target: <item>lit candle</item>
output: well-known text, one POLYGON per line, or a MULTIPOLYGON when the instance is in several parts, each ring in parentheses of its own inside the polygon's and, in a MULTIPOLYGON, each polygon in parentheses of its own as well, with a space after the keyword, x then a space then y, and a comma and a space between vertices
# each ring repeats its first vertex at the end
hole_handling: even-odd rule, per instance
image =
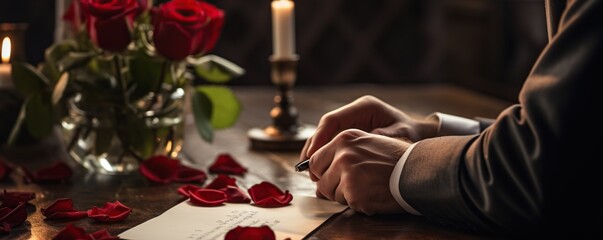
POLYGON ((12 88, 13 84, 12 82, 11 71, 11 64, 9 64, 10 57, 11 53, 11 43, 9 38, 8 37, 4 37, 2 41, 1 50, 0 75, 0 88, 12 88))
POLYGON ((273 57, 276 59, 290 59, 295 57, 294 20, 294 2, 289 0, 275 0, 271 2, 272 12, 273 36, 273 57))

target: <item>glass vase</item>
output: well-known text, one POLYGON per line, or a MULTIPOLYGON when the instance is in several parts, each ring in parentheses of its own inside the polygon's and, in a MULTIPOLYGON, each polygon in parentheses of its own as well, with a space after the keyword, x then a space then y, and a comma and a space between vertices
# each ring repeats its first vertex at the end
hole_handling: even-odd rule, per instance
POLYGON ((103 104, 87 104, 86 97, 82 94, 77 94, 68 101, 66 105, 67 115, 61 121, 61 126, 66 149, 71 158, 89 170, 100 173, 113 175, 126 174, 137 171, 141 162, 154 155, 163 155, 174 158, 178 157, 182 147, 184 122, 183 118, 185 93, 184 89, 179 88, 155 95, 152 94, 133 104, 110 104, 103 102, 103 104))

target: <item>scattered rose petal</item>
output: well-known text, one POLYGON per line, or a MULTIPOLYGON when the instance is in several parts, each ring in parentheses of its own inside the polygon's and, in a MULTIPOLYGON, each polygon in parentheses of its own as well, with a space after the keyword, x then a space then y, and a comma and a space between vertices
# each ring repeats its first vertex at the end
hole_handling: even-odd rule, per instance
POLYGON ((27 218, 27 214, 24 203, 20 203, 19 205, 14 208, 10 208, 4 207, 5 208, 0 208, 0 225, 5 225, 2 223, 6 223, 12 227, 18 225, 22 224, 26 219, 27 218))
POLYGON ((102 229, 93 233, 89 234, 82 228, 69 224, 51 239, 56 240, 118 240, 120 237, 112 236, 106 229, 102 229))
POLYGON ((102 208, 94 207, 87 211, 88 217, 98 221, 105 222, 114 222, 121 221, 128 217, 132 209, 117 201, 113 203, 105 203, 102 208))
POLYGON ((5 207, 14 208, 22 202, 26 203, 35 198, 35 194, 31 192, 7 192, 5 189, 4 191, 0 196, 0 200, 2 203, 0 206, 0 208, 5 207))
POLYGON ((211 189, 200 189, 194 192, 189 192, 190 196, 190 202, 195 205, 200 206, 210 207, 222 205, 227 199, 227 195, 223 191, 211 189))
POLYGON ((27 176, 29 181, 34 182, 58 182, 67 180, 71 177, 73 173, 70 167, 63 162, 59 161, 48 167, 39 170, 35 172, 32 172, 24 168, 24 170, 27 176))
POLYGON ((119 240, 119 237, 111 235, 108 231, 107 229, 102 229, 90 234, 89 235, 91 240, 119 240))
POLYGON ((167 183, 172 181, 177 176, 180 166, 180 164, 178 160, 171 159, 167 157, 162 155, 157 155, 159 156, 154 156, 142 162, 139 170, 143 176, 150 180, 154 182, 161 183, 167 183))
POLYGON ((288 190, 284 192, 277 187, 271 183, 265 181, 251 187, 248 192, 255 205, 261 207, 280 207, 288 205, 292 201, 293 197, 288 190))
POLYGON ((244 167, 234 159, 231 155, 227 154, 220 154, 216 159, 216 161, 209 167, 209 171, 213 173, 226 174, 242 175, 247 172, 247 169, 244 167))
POLYGON ((198 182, 202 184, 203 183, 207 180, 207 176, 205 172, 201 170, 196 169, 185 166, 180 166, 180 167, 174 180, 174 181, 179 182, 198 182))
POLYGON ((7 222, 3 222, 1 223, 0 224, 0 234, 6 234, 10 233, 11 229, 10 224, 6 223, 7 222))
POLYGON ((67 224, 65 228, 63 229, 56 235, 51 239, 56 240, 67 240, 86 239, 87 232, 82 228, 75 226, 71 224, 67 224))
POLYGON ((230 230, 225 236, 225 240, 246 240, 250 239, 259 240, 275 240, 276 238, 275 234, 269 226, 264 225, 259 227, 244 227, 238 226, 235 228, 230 230))
POLYGON ((248 197, 246 193, 236 186, 227 186, 227 188, 221 190, 226 193, 227 197, 226 203, 250 203, 251 199, 248 197))
POLYGON ((41 209, 43 215, 48 219, 67 219, 74 220, 83 218, 87 216, 87 211, 79 211, 75 209, 72 199, 66 198, 62 198, 55 200, 52 204, 45 208, 41 209))
POLYGON ((219 190, 227 187, 228 186, 237 186, 236 183, 236 179, 233 178, 226 175, 222 175, 220 174, 209 184, 204 188, 209 189, 219 190))
POLYGON ((179 187, 177 191, 179 192, 177 193, 185 197, 190 197, 190 196, 189 192, 193 192, 203 188, 193 185, 185 185, 180 187, 179 187))

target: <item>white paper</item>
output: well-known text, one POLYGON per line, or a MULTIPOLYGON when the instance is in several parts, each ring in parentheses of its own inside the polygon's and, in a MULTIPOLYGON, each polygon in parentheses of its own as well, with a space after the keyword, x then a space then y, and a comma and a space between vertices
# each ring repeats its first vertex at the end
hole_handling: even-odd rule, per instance
POLYGON ((222 240, 227 232, 237 226, 256 226, 269 225, 275 233, 277 239, 301 239, 319 226, 331 216, 344 210, 347 207, 337 203, 312 197, 295 195, 289 206, 277 208, 262 208, 247 204, 228 204, 216 207, 205 207, 193 206, 187 201, 182 202, 159 216, 130 229, 118 236, 123 239, 142 239, 149 240, 158 239, 163 240, 167 239, 208 240, 222 240))

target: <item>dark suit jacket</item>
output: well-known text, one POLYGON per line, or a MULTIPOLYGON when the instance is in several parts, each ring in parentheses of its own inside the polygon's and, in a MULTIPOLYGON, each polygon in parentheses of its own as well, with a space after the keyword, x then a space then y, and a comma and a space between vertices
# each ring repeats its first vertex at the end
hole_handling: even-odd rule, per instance
POLYGON ((601 119, 594 118, 594 113, 603 111, 601 104, 603 91, 597 90, 595 82, 603 83, 603 0, 578 0, 571 2, 549 0, 546 5, 550 39, 526 80, 519 96, 519 104, 509 107, 499 115, 494 123, 480 134, 472 136, 451 136, 426 139, 416 145, 405 164, 400 181, 400 192, 406 201, 425 216, 444 224, 468 228, 518 234, 550 234, 555 237, 566 236, 593 236, 603 234, 601 227, 601 196, 603 171, 600 167, 602 148, 601 142, 602 134, 601 119))

